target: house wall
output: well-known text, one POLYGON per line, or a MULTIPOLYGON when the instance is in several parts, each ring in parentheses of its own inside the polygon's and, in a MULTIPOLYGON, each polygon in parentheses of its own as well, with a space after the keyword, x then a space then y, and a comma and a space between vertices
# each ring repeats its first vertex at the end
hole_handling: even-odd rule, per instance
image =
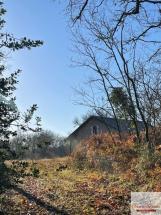
MULTIPOLYGON (((116 120, 113 118, 106 118, 104 122, 101 118, 101 120, 97 117, 91 117, 69 136, 67 140, 70 145, 70 151, 72 151, 75 146, 76 145, 82 140, 88 138, 92 135, 93 135, 92 130, 93 126, 96 126, 98 131, 97 134, 101 133, 105 133, 111 131, 116 131, 118 132, 116 120)), ((119 120, 119 127, 121 132, 129 132, 129 131, 133 132, 134 130, 134 128, 133 128, 130 121, 123 120, 119 120)), ((142 122, 138 122, 138 127, 140 131, 144 129, 143 123, 142 122)))
POLYGON ((80 141, 89 137, 92 135, 92 130, 93 126, 97 126, 98 133, 104 133, 108 131, 107 126, 102 122, 101 121, 94 118, 91 118, 88 122, 81 127, 78 131, 70 136, 69 140, 71 144, 71 149, 73 149, 80 141))

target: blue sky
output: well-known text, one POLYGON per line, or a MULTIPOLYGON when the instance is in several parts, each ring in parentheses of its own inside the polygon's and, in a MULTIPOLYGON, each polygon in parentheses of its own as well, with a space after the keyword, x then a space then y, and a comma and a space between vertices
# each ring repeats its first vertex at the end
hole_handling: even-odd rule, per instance
POLYGON ((44 41, 44 45, 42 47, 33 49, 30 51, 24 50, 16 52, 9 56, 7 63, 9 71, 12 71, 18 68, 22 69, 23 71, 19 79, 20 81, 16 94, 18 107, 22 110, 24 110, 34 103, 38 104, 39 108, 38 115, 42 116, 43 127, 66 136, 73 128, 73 120, 75 117, 79 117, 86 112, 85 107, 74 105, 75 94, 73 88, 78 86, 86 80, 87 74, 86 72, 80 69, 71 67, 71 58, 74 54, 71 50, 72 46, 70 30, 67 25, 68 19, 64 13, 65 5, 63 5, 63 1, 54 2, 53 0, 5 0, 5 4, 7 11, 6 18, 6 27, 7 31, 14 34, 17 38, 25 36, 32 39, 40 39, 44 41))

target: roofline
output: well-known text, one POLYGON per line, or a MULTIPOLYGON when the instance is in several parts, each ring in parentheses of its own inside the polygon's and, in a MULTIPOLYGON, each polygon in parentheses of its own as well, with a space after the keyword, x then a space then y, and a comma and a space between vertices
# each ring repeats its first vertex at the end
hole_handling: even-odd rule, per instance
POLYGON ((96 119, 102 122, 107 126, 107 122, 106 124, 105 120, 102 120, 106 118, 111 119, 116 119, 112 117, 107 117, 95 115, 93 115, 91 116, 87 119, 76 129, 65 139, 67 139, 71 137, 73 135, 80 129, 90 120, 93 118, 98 118, 96 119))
POLYGON ((97 117, 98 116, 93 116, 95 115, 91 116, 87 119, 79 126, 77 126, 79 127, 75 129, 66 139, 70 138, 70 136, 72 136, 74 134, 80 129, 90 120, 93 118, 97 117))
MULTIPOLYGON (((107 124, 105 120, 103 120, 107 118, 108 119, 113 119, 117 120, 115 118, 111 117, 97 116, 99 115, 94 116, 96 115, 93 115, 91 116, 87 119, 79 126, 78 127, 78 128, 73 131, 66 139, 68 139, 69 138, 82 128, 87 122, 93 118, 98 118, 96 119, 102 122, 107 126, 107 124)), ((137 122, 143 122, 138 120, 137 120, 137 122)), ((126 120, 124 119, 117 119, 120 120, 126 120)), ((130 121, 132 120, 127 120, 130 121)))

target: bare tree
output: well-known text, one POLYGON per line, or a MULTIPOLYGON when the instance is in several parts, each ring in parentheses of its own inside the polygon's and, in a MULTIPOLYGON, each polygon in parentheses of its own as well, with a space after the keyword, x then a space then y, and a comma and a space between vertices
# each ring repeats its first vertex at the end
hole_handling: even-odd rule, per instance
POLYGON ((151 154, 154 150, 155 141, 151 141, 150 136, 151 129, 155 132, 156 128, 160 123, 161 105, 160 100, 161 96, 160 87, 161 74, 160 67, 161 42, 160 38, 161 16, 161 1, 139 0, 127 0, 113 1, 98 0, 94 1, 90 0, 84 1, 69 0, 68 9, 72 18, 74 35, 74 42, 78 57, 74 61, 77 65, 82 66, 94 71, 93 76, 88 83, 90 87, 88 91, 79 91, 79 93, 84 99, 79 103, 86 105, 91 108, 106 115, 112 115, 117 119, 116 110, 110 97, 112 90, 119 87, 123 89, 127 95, 131 111, 128 117, 133 121, 139 142, 141 141, 139 128, 136 121, 140 120, 144 123, 146 143, 151 154))

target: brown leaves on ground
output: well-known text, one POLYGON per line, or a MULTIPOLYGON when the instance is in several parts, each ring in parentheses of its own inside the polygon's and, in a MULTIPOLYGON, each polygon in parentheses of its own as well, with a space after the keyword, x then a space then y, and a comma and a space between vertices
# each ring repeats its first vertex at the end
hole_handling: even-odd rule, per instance
MULTIPOLYGON (((19 185, 13 189, 8 191, 0 197, 0 208, 4 213, 6 215, 28 215, 45 215, 54 214, 87 215, 110 215, 130 214, 130 195, 132 191, 140 191, 144 192, 148 191, 155 192, 161 192, 161 178, 160 151, 157 150, 156 155, 153 159, 153 164, 146 160, 146 154, 138 154, 134 146, 133 138, 124 140, 124 142, 119 141, 116 136, 114 145, 112 142, 112 137, 106 136, 107 135, 98 138, 94 137, 89 140, 82 143, 71 157, 35 161, 36 168, 38 168, 40 173, 39 177, 35 177, 31 176, 24 179, 24 183, 19 185), (64 168, 59 168, 63 166, 64 168)), ((29 162, 29 169, 33 162, 29 162)))
POLYGON ((121 174, 109 174, 105 172, 88 170, 79 171, 71 168, 69 158, 65 159, 45 160, 37 161, 37 166, 40 170, 40 175, 38 178, 32 177, 25 177, 24 184, 20 185, 18 189, 14 189, 7 192, 3 196, 3 201, 1 197, 1 206, 6 215, 20 214, 24 215, 28 214, 35 215, 39 214, 42 215, 54 214, 87 215, 103 215, 110 214, 112 215, 129 214, 130 206, 130 192, 138 190, 141 191, 161 191, 160 187, 160 177, 161 169, 158 168, 154 171, 150 170, 145 178, 136 176, 137 173, 129 170, 121 174), (56 171, 59 165, 64 163, 68 163, 68 168, 60 172, 56 171))

